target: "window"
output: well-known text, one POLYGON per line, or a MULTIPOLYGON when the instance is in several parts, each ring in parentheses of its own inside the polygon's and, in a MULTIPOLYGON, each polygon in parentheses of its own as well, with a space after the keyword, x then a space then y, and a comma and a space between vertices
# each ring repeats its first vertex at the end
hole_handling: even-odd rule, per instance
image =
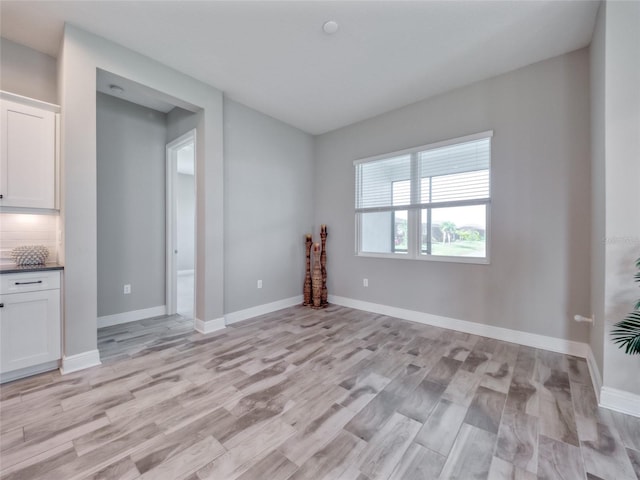
POLYGON ((491 131, 478 134, 355 162, 357 254, 364 255, 486 263, 488 259, 488 220, 491 197, 490 192, 491 131))

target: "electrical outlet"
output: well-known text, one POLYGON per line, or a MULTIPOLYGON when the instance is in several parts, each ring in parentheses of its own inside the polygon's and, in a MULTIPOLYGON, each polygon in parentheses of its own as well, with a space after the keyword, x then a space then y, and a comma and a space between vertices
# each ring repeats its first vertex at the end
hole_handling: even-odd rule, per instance
POLYGON ((365 278, 363 280, 363 287, 368 287, 368 280, 369 279, 365 278))
POLYGON ((131 294, 131 285, 129 284, 125 284, 124 287, 123 293, 126 294, 131 294))
POLYGON ((257 288, 260 289, 262 288, 262 280, 257 280, 257 288))

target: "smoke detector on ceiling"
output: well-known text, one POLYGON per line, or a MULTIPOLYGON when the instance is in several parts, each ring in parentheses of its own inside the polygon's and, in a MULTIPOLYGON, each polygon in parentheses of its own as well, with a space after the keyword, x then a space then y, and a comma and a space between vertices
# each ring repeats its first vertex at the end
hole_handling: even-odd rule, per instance
POLYGON ((325 34, 329 35, 333 34, 337 32, 339 28, 339 26, 337 22, 332 20, 330 20, 324 23, 322 28, 325 34))

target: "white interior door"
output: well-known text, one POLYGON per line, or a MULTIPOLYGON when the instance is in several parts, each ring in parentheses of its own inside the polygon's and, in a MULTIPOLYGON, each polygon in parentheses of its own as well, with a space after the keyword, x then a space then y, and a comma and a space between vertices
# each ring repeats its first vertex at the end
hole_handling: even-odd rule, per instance
POLYGON ((196 214, 195 191, 195 130, 192 130, 167 145, 167 303, 167 313, 171 315, 176 313, 189 318, 194 318, 195 292, 195 222, 196 214))

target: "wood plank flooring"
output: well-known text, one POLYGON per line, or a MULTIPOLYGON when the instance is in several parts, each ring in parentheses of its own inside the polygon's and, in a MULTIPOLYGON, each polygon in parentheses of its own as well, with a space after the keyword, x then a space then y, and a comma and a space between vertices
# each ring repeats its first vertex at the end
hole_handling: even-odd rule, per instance
POLYGON ((1 479, 242 480, 513 479, 640 480, 640 420, 598 408, 584 359, 577 358, 335 306, 319 311, 296 306, 244 322, 207 336, 194 332, 192 322, 176 317, 164 317, 101 329, 98 336, 103 366, 64 376, 52 372, 3 385, 0 389, 0 475, 1 479))

